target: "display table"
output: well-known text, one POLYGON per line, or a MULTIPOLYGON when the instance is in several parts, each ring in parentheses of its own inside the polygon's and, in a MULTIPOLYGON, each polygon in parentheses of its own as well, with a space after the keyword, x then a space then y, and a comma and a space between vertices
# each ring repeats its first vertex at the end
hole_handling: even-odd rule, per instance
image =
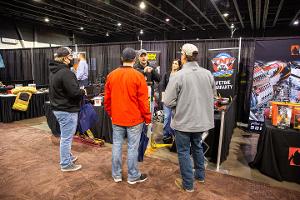
MULTIPOLYGON (((229 153, 229 149, 234 129, 236 126, 236 98, 237 100, 236 96, 232 101, 227 107, 226 112, 225 110, 224 125, 223 140, 222 145, 222 149, 220 159, 220 163, 221 163, 226 160, 229 153)), ((216 163, 217 161, 218 148, 220 131, 221 121, 221 112, 215 112, 214 118, 215 124, 215 128, 210 130, 209 134, 205 140, 205 144, 206 143, 210 146, 206 154, 204 155, 209 158, 210 158, 210 161, 216 163)))
POLYGON ((28 110, 24 112, 25 111, 17 111, 12 109, 16 96, 17 95, 0 95, 0 122, 8 123, 11 122, 20 120, 25 119, 43 116, 44 115, 44 111, 43 106, 46 101, 48 101, 48 93, 36 93, 38 94, 33 94, 29 104, 28 110))
MULTIPOLYGON (((254 161, 249 164, 252 168, 256 168, 263 173, 280 181, 291 181, 300 183, 300 162, 298 166, 294 165, 290 165, 294 163, 288 159, 292 156, 288 154, 292 153, 294 154, 297 147, 300 154, 300 131, 292 129, 287 129, 285 130, 277 128, 271 125, 271 120, 266 120, 264 124, 263 131, 260 135, 257 148, 257 153, 255 157, 254 161)), ((296 164, 297 163, 296 159, 299 161, 300 160, 299 155, 295 160, 296 164)))
MULTIPOLYGON (((221 158, 221 162, 225 161, 229 153, 229 148, 233 131, 236 125, 236 112, 235 114, 236 106, 236 98, 234 98, 232 102, 228 105, 225 114, 224 130, 222 148, 221 158)), ((112 129, 111 120, 105 111, 103 106, 99 107, 94 107, 95 111, 97 112, 100 119, 96 124, 96 126, 91 129, 94 134, 96 138, 103 139, 107 142, 112 143, 112 129)), ((205 156, 210 157, 210 161, 215 162, 217 161, 218 146, 221 120, 220 119, 220 112, 215 112, 215 128, 211 130, 208 136, 205 141, 210 147, 208 151, 205 156)), ((56 135, 60 135, 59 125, 50 107, 50 103, 48 102, 44 104, 45 110, 45 114, 47 119, 48 125, 52 131, 52 133, 56 135)))
MULTIPOLYGON (((94 106, 94 109, 99 117, 99 120, 96 122, 94 127, 90 129, 94 135, 94 137, 99 139, 103 139, 106 141, 104 142, 112 143, 112 125, 110 117, 108 115, 105 110, 103 106, 94 106)), ((54 135, 59 136, 60 134, 60 130, 59 125, 51 109, 50 102, 45 102, 44 106, 45 112, 45 117, 46 115, 48 125, 54 135)))

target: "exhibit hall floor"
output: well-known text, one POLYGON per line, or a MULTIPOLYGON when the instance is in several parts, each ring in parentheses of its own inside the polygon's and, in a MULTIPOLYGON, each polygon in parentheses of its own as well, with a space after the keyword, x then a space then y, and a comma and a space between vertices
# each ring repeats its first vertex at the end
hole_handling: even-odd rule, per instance
MULTIPOLYGON (((52 136, 44 117, 8 123, 0 123, 0 199, 121 199, 203 199, 300 199, 300 184, 285 182, 279 182, 262 174, 258 171, 249 168, 247 162, 254 158, 258 136, 254 134, 250 136, 238 129, 235 130, 232 140, 228 159, 222 164, 221 168, 228 171, 228 175, 214 172, 215 165, 208 162, 206 184, 195 183, 195 193, 188 193, 180 191, 174 184, 174 180, 180 176, 177 162, 177 155, 166 149, 159 149, 151 153, 140 166, 142 171, 149 175, 149 179, 144 183, 133 185, 127 184, 126 179, 127 168, 126 163, 126 148, 123 149, 123 172, 125 180, 119 184, 112 181, 111 174, 111 145, 107 144, 103 147, 94 147, 77 142, 73 143, 73 153, 79 157, 78 162, 84 167, 78 172, 62 173, 59 168, 59 140, 52 136)), ((153 129, 159 137, 160 124, 153 129)))

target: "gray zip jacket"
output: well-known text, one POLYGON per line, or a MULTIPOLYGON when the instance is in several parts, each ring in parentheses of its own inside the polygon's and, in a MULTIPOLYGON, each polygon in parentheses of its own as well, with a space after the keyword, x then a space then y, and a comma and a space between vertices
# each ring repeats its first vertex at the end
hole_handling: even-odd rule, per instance
POLYGON ((176 130, 184 132, 203 132, 208 130, 214 128, 214 96, 216 93, 215 83, 211 72, 199 66, 197 62, 188 62, 183 65, 182 69, 176 73, 172 76, 171 76, 165 92, 164 104, 172 109, 173 116, 171 122, 171 127, 176 130))

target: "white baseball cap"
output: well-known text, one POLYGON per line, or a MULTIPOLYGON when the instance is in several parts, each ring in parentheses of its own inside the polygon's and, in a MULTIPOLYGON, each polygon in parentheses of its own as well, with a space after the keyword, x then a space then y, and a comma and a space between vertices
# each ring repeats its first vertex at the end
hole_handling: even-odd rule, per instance
POLYGON ((193 53, 198 53, 198 49, 195 45, 188 43, 187 43, 183 45, 181 49, 181 53, 183 53, 188 56, 193 56, 193 53))

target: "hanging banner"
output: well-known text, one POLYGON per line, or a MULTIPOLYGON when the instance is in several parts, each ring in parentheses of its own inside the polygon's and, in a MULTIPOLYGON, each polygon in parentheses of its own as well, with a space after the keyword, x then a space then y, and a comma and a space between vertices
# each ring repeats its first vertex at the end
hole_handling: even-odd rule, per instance
POLYGON ((252 131, 258 132, 262 131, 265 115, 269 115, 270 107, 269 101, 289 102, 298 103, 300 102, 300 54, 299 49, 300 43, 300 39, 282 39, 278 40, 256 41, 255 56, 255 61, 253 75, 253 79, 251 95, 251 100, 249 120, 249 130, 252 131))
POLYGON ((151 66, 156 67, 157 72, 160 73, 160 52, 158 51, 148 51, 147 56, 148 54, 148 62, 149 62, 151 66))
POLYGON ((237 71, 238 61, 238 49, 235 48, 231 49, 229 48, 225 50, 219 49, 221 50, 208 50, 208 57, 209 69, 212 73, 214 77, 218 95, 220 95, 223 97, 232 97, 233 99, 235 92, 235 84, 237 71))

